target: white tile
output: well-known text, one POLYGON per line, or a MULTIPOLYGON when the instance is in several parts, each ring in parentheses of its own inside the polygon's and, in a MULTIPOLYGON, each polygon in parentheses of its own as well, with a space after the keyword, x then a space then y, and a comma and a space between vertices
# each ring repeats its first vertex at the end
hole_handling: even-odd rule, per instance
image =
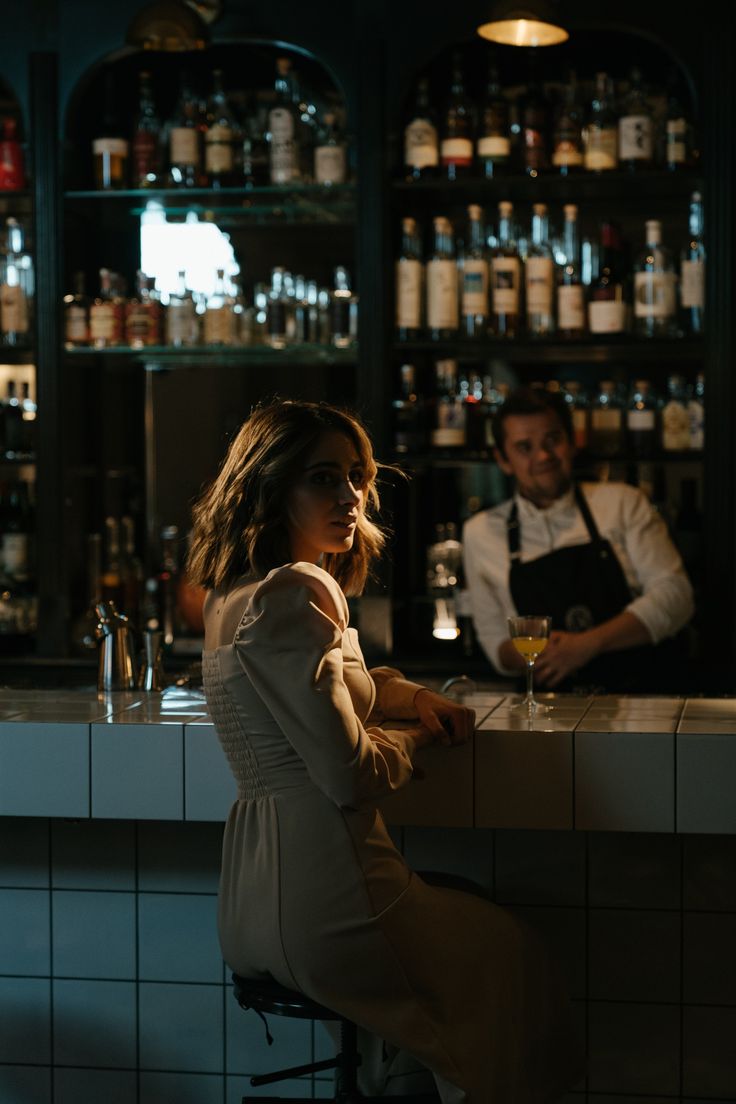
POLYGON ((575 731, 575 827, 580 830, 662 832, 673 832, 675 823, 674 758, 674 735, 670 732, 643 732, 635 726, 633 731, 575 731))
POLYGON ((17 1065, 0 1065, 0 1100, 9 1104, 47 1104, 52 1098, 51 1068, 47 1067, 37 1067, 17 1065))
POLYGON ((571 733, 576 727, 576 719, 552 714, 545 716, 536 713, 530 716, 523 714, 512 713, 505 715, 493 713, 478 726, 478 732, 530 732, 571 733))
POLYGON ((216 893, 218 889, 223 828, 221 824, 197 822, 151 822, 138 824, 138 890, 155 892, 216 893))
POLYGON ((140 980, 222 983, 223 967, 217 932, 217 901, 215 895, 175 893, 138 893, 138 971, 140 980))
POLYGON ((54 976, 134 980, 136 976, 135 949, 136 942, 135 923, 135 897, 134 893, 106 892, 90 892, 75 890, 55 890, 52 896, 53 910, 52 914, 54 965, 54 976))
POLYGON ((90 813, 89 774, 89 725, 85 723, 35 723, 7 721, 0 724, 0 815, 36 817, 88 817, 90 813))
POLYGON ((736 917, 733 913, 688 913, 684 913, 683 951, 683 1000, 685 1004, 736 1005, 736 917))
POLYGON ((674 734, 676 722, 675 716, 667 718, 654 716, 637 718, 631 717, 616 719, 612 718, 604 719, 599 719, 588 714, 576 728, 576 733, 634 733, 647 735, 656 733, 665 734, 674 734))
POLYGON ((527 905, 584 906, 586 886, 586 840, 583 833, 553 831, 500 829, 495 832, 495 900, 500 903, 527 905))
POLYGON ((53 1071, 54 1079, 54 1104, 82 1104, 82 1102, 103 1101, 107 1104, 138 1104, 137 1085, 137 1074, 133 1071, 85 1069, 73 1068, 58 1068, 53 1071))
POLYGON ((584 999, 586 995, 586 917, 584 908, 572 908, 533 906, 514 906, 509 910, 525 921, 537 935, 562 973, 569 996, 573 999, 584 999))
POLYGON ((225 821, 232 804, 237 799, 237 785, 212 723, 191 722, 184 726, 185 757, 185 819, 195 821, 225 821))
POLYGON ((403 788, 384 799, 379 805, 386 822, 393 825, 418 825, 456 827, 471 827, 473 823, 473 740, 465 744, 450 747, 432 746, 420 750, 415 756, 415 776, 403 788), (422 772, 424 777, 417 777, 417 772, 422 772))
POLYGON ((53 998, 54 1033, 53 1043, 55 1064, 71 1066, 136 1069, 136 987, 133 981, 73 980, 57 979, 54 983, 53 998))
POLYGON ((179 722, 174 724, 120 724, 92 724, 92 816, 98 818, 181 820, 183 816, 183 725, 179 722))
POLYGON ((0 1063, 23 1063, 48 1064, 51 1056, 50 1043, 50 1006, 51 984, 50 979, 0 976, 0 1058, 0 1063))
POLYGON ((713 1097, 731 1100, 736 1099, 736 1050, 733 1045, 736 1034, 736 1008, 712 1007, 686 1007, 683 1011, 683 1097, 713 1097))
POLYGON ((736 736, 727 732, 689 733, 679 731, 677 737, 677 831, 685 833, 736 833, 736 736))
POLYGON ((677 1006, 651 1003, 603 1002, 591 1001, 589 1007, 589 1037, 588 1086, 593 1093, 652 1094, 678 1096, 680 1083, 680 1011, 677 1006))
POLYGON ((683 711, 683 719, 691 719, 699 717, 708 717, 728 719, 732 718, 736 721, 736 698, 691 698, 686 700, 683 711))
POLYGON ((9 975, 46 976, 50 973, 50 935, 49 928, 50 906, 49 891, 42 889, 0 889, 0 974, 9 975))
MULTIPOLYGON (((134 1104, 222 1104, 223 1096, 223 1076, 191 1073, 171 1073, 141 1072, 140 1077, 140 1098, 135 1100, 134 1104)), ((110 1104, 106 1099, 105 1104, 110 1104)))
POLYGON ((139 986, 139 1037, 141 1070, 172 1070, 210 1073, 222 1067, 223 1045, 223 994, 221 985, 164 984, 141 982, 139 986))
POLYGON ((571 829, 573 825, 572 774, 572 736, 569 728, 513 729, 506 723, 498 729, 485 728, 475 734, 475 823, 478 827, 571 829))
POLYGON ((678 1002, 680 994, 680 929, 681 921, 679 912, 638 909, 605 909, 591 908, 588 913, 589 933, 589 997, 594 1000, 647 1001, 678 1002))
POLYGON ((736 736, 736 719, 717 716, 695 716, 689 715, 680 721, 677 729, 678 733, 693 735, 701 734, 705 735, 712 734, 722 734, 736 736))
POLYGON ((592 832, 588 834, 588 901, 590 905, 602 907, 679 909, 681 896, 681 838, 671 833, 618 832, 592 832))

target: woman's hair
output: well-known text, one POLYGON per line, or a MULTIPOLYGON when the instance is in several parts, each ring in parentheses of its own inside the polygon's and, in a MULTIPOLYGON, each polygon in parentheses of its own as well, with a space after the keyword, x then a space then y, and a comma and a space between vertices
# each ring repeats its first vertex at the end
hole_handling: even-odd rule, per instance
POLYGON ((325 403, 275 400, 255 408, 232 441, 219 472, 193 505, 193 528, 187 562, 188 581, 209 589, 225 589, 243 575, 254 574, 261 577, 291 559, 287 521, 287 499, 304 467, 308 455, 325 432, 341 431, 354 445, 365 474, 364 505, 357 522, 352 548, 342 553, 325 553, 321 565, 335 578, 347 595, 361 593, 373 560, 379 555, 386 537, 367 514, 379 506, 376 478, 378 469, 367 432, 354 415, 325 403))

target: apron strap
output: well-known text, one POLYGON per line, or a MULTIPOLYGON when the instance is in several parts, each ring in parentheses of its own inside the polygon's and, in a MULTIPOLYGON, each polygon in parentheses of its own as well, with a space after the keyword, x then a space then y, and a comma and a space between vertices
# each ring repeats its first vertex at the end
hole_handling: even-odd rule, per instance
POLYGON ((575 499, 589 534, 592 543, 597 543, 600 539, 600 535, 586 499, 578 483, 574 484, 574 493, 575 499))
POLYGON ((507 519, 507 538, 509 557, 512 564, 519 561, 521 557, 520 546, 520 528, 518 516, 518 508, 516 499, 514 497, 507 519))

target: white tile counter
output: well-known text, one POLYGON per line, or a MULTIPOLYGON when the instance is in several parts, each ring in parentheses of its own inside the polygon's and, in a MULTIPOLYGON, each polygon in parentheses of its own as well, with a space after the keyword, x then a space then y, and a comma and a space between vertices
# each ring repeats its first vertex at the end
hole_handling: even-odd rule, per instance
MULTIPOLYGON (((431 748, 419 753, 417 763, 423 776, 383 803, 386 820, 393 825, 559 830, 736 834, 736 699, 540 695, 554 707, 549 715, 529 720, 511 711, 514 697, 476 692, 464 700, 477 711, 474 742, 461 748, 431 748)), ((88 691, 21 691, 0 689, 0 816, 89 818, 103 820, 224 821, 236 791, 202 695, 194 692, 96 694, 88 691)))

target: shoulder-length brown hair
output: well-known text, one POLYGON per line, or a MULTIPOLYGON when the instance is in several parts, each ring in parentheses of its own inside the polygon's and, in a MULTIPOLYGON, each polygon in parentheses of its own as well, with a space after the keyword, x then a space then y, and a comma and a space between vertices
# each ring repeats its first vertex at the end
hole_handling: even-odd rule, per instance
POLYGON ((384 546, 385 536, 368 515, 379 507, 376 479, 378 469, 366 430, 353 414, 324 403, 276 400, 253 410, 232 442, 218 474, 193 504, 193 529, 187 561, 188 581, 208 589, 225 589, 243 575, 265 576, 270 570, 291 560, 285 511, 287 498, 304 466, 305 459, 323 433, 338 430, 353 442, 365 474, 365 506, 359 517, 351 550, 324 555, 322 565, 338 582, 346 594, 361 594, 372 563, 384 546))

